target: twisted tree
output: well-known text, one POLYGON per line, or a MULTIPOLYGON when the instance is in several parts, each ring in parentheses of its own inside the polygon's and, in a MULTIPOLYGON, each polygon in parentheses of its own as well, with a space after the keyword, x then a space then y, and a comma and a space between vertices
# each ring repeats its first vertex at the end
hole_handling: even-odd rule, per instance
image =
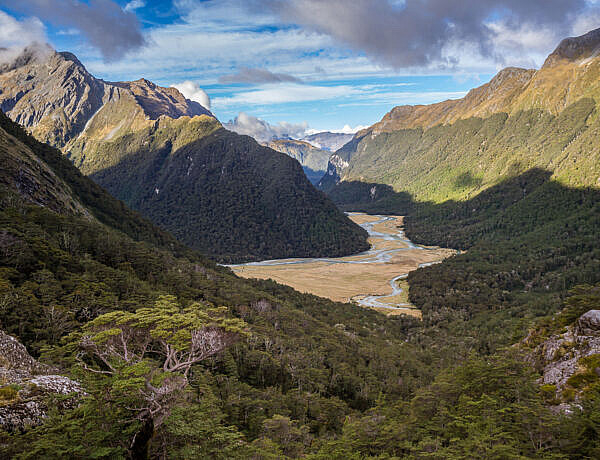
POLYGON ((107 397, 127 402, 127 408, 141 425, 133 437, 129 450, 132 458, 147 458, 149 442, 155 430, 169 415, 180 394, 187 386, 190 369, 196 364, 222 351, 246 334, 246 323, 239 319, 228 317, 226 307, 217 308, 203 303, 194 303, 182 309, 174 296, 161 296, 152 307, 138 309, 134 312, 116 311, 102 315, 85 325, 82 333, 71 335, 72 341, 79 349, 77 357, 82 368, 89 372, 106 375, 109 383, 107 397))

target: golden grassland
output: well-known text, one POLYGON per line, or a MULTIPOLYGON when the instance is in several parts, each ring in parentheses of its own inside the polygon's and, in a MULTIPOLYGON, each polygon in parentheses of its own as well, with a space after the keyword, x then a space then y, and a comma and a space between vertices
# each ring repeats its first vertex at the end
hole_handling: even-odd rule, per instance
MULTIPOLYGON (((381 262, 364 264, 337 263, 318 261, 304 264, 267 266, 242 266, 232 268, 238 276, 247 278, 272 279, 280 283, 288 285, 301 292, 309 293, 336 301, 348 302, 372 295, 392 295, 390 280, 398 276, 417 269, 420 264, 440 261, 452 255, 454 251, 441 248, 433 248, 429 250, 408 249, 395 254, 390 262, 385 263, 381 262)), ((400 295, 380 300, 387 305, 394 306, 398 304, 408 303, 408 282, 399 281, 403 291, 400 295)), ((407 248, 406 244, 400 241, 386 241, 380 238, 371 238, 370 241, 375 249, 392 249, 407 248)), ((395 220, 376 225, 376 231, 383 233, 397 233, 402 224, 402 218, 394 216, 395 220)), ((376 309, 382 313, 390 315, 405 314, 420 317, 420 311, 409 306, 398 310, 376 309)), ((350 216, 357 224, 379 220, 373 216, 358 214, 350 216)), ((347 261, 360 261, 370 256, 363 254, 337 259, 347 261)))

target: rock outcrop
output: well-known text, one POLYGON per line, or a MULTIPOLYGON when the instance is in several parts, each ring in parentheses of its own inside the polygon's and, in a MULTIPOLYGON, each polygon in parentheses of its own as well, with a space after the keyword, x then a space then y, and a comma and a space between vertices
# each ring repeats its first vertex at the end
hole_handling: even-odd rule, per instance
POLYGON ((67 409, 75 407, 79 396, 84 393, 79 383, 68 378, 57 374, 55 369, 40 363, 29 355, 25 347, 15 338, 0 330, 0 429, 7 431, 23 431, 30 427, 39 425, 46 416, 48 410, 47 401, 51 395, 73 395, 73 398, 60 398, 59 409, 67 409))
POLYGON ((572 404, 576 402, 580 393, 585 390, 588 384, 596 378, 600 379, 600 368, 596 364, 600 365, 600 310, 590 310, 584 314, 572 325, 565 328, 564 332, 550 336, 535 348, 529 355, 529 360, 543 373, 540 382, 550 391, 555 391, 555 402, 571 403, 560 405, 562 409, 568 410, 572 404))

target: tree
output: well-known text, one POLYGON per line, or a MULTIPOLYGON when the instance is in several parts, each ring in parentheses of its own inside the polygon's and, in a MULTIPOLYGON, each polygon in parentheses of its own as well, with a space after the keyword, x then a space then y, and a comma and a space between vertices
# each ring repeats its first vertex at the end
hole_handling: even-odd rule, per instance
POLYGON ((109 386, 108 391, 99 395, 128 404, 127 408, 141 425, 133 437, 129 449, 132 458, 147 458, 149 442, 155 431, 169 415, 177 399, 188 384, 188 376, 192 366, 222 351, 246 334, 246 324, 241 320, 226 316, 226 307, 216 308, 208 304, 194 303, 182 309, 174 296, 161 296, 152 307, 138 309, 134 312, 116 311, 102 315, 85 325, 82 332, 70 336, 73 344, 79 348, 78 359, 83 369, 90 373, 106 376, 109 386))

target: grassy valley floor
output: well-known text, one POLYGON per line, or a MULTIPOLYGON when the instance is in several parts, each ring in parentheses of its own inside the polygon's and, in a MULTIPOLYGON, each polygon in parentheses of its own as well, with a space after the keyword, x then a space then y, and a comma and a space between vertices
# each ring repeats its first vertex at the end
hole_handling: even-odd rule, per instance
POLYGON ((353 221, 370 229, 370 251, 352 256, 332 259, 290 259, 254 264, 235 265, 231 267, 236 274, 245 278, 272 279, 280 283, 288 285, 299 291, 343 302, 354 301, 360 303, 366 299, 375 297, 381 305, 371 307, 385 314, 407 314, 420 317, 420 311, 408 303, 408 283, 399 279, 395 283, 403 291, 394 295, 391 284, 392 280, 417 269, 421 265, 439 262, 452 255, 455 251, 437 247, 415 246, 405 240, 402 230, 404 219, 400 216, 389 216, 388 220, 381 222, 383 216, 377 216, 359 213, 349 215, 353 221))

